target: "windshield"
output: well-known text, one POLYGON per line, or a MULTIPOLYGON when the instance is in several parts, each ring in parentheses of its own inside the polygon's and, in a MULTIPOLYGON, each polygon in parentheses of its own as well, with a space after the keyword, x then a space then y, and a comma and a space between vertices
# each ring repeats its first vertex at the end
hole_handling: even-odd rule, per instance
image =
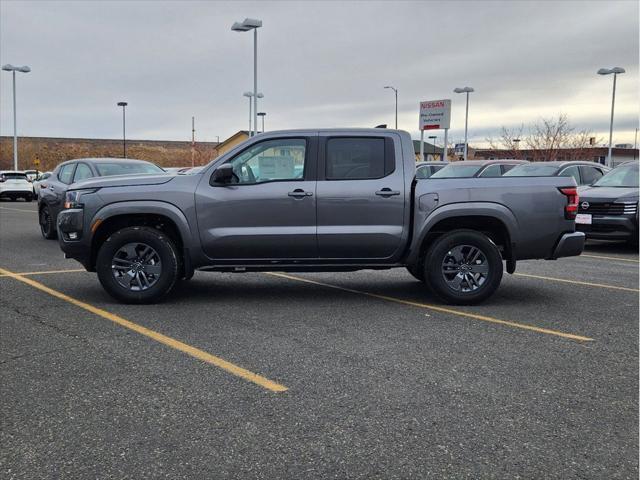
POLYGON ((555 165, 535 164, 522 164, 524 165, 519 165, 513 168, 504 174, 504 176, 520 176, 524 177, 533 176, 554 176, 559 168, 555 165))
POLYGON ((611 171, 599 179, 593 186, 596 187, 633 187, 638 188, 639 184, 639 168, 638 164, 632 164, 630 165, 620 166, 611 171))
POLYGON ((463 164, 457 165, 451 164, 432 174, 430 178, 465 178, 472 177, 483 167, 480 165, 473 165, 463 164))
POLYGON ((97 170, 100 176, 126 175, 135 174, 164 174, 167 172, 152 163, 142 162, 111 161, 113 162, 100 162, 95 164, 97 170))

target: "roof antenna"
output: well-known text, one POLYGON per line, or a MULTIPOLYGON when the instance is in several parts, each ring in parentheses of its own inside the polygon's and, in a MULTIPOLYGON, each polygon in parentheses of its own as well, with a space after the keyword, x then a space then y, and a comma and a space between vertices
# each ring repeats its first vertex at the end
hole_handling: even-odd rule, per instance
POLYGON ((385 129, 387 128, 387 124, 381 124, 379 125, 378 125, 374 128, 385 128, 385 129))

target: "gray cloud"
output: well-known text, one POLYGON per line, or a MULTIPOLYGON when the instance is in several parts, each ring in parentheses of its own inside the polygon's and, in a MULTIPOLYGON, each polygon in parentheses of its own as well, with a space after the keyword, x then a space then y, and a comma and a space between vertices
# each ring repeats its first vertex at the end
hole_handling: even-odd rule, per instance
MULTIPOLYGON (((463 98, 452 93, 453 86, 473 85, 470 119, 470 138, 480 141, 505 125, 515 125, 562 112, 568 113, 575 126, 601 132, 607 129, 612 82, 594 73, 601 66, 622 65, 628 70, 619 80, 616 122, 616 141, 628 141, 638 122, 638 3, 633 1, 583 2, 234 2, 1 2, 0 7, 0 62, 31 65, 33 72, 18 78, 19 134, 113 138, 120 135, 120 113, 114 103, 128 100, 128 133, 133 138, 189 139, 191 116, 195 114, 199 139, 223 138, 248 125, 248 104, 241 92, 252 89, 252 35, 230 32, 231 23, 249 16, 263 19, 264 27, 259 30, 259 89, 266 95, 259 108, 267 112, 266 128, 366 126, 393 122, 393 94, 381 87, 389 83, 400 89, 400 127, 417 134, 417 104, 424 99, 453 98, 452 138, 461 138, 464 119, 463 98)), ((3 135, 12 133, 10 76, 2 72, 0 130, 3 135)))

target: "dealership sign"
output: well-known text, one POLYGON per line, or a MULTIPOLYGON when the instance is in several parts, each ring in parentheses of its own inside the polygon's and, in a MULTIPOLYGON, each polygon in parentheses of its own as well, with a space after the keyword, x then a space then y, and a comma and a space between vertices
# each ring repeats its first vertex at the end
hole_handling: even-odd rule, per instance
POLYGON ((451 104, 451 99, 442 99, 444 100, 425 101, 420 103, 419 130, 445 129, 450 128, 451 104))

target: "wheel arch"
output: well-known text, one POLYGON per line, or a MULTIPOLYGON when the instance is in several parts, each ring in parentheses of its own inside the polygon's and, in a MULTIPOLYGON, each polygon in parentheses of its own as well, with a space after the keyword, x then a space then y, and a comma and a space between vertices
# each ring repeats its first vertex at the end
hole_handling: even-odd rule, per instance
POLYGON ((121 204, 111 204, 98 211, 91 220, 90 227, 92 233, 91 246, 90 267, 94 270, 98 251, 103 242, 113 233, 123 228, 134 226, 144 226, 158 229, 167 235, 175 244, 182 261, 184 268, 183 276, 190 277, 193 273, 189 254, 189 250, 192 240, 191 230, 187 219, 177 207, 163 202, 129 202, 121 204))
POLYGON ((429 246, 438 238, 444 234, 453 230, 464 229, 474 230, 485 234, 498 246, 503 257, 507 262, 507 272, 512 273, 515 269, 515 251, 517 243, 517 220, 511 211, 502 205, 481 203, 465 203, 448 205, 435 210, 426 218, 418 234, 411 252, 409 263, 415 263, 421 260, 429 246))

